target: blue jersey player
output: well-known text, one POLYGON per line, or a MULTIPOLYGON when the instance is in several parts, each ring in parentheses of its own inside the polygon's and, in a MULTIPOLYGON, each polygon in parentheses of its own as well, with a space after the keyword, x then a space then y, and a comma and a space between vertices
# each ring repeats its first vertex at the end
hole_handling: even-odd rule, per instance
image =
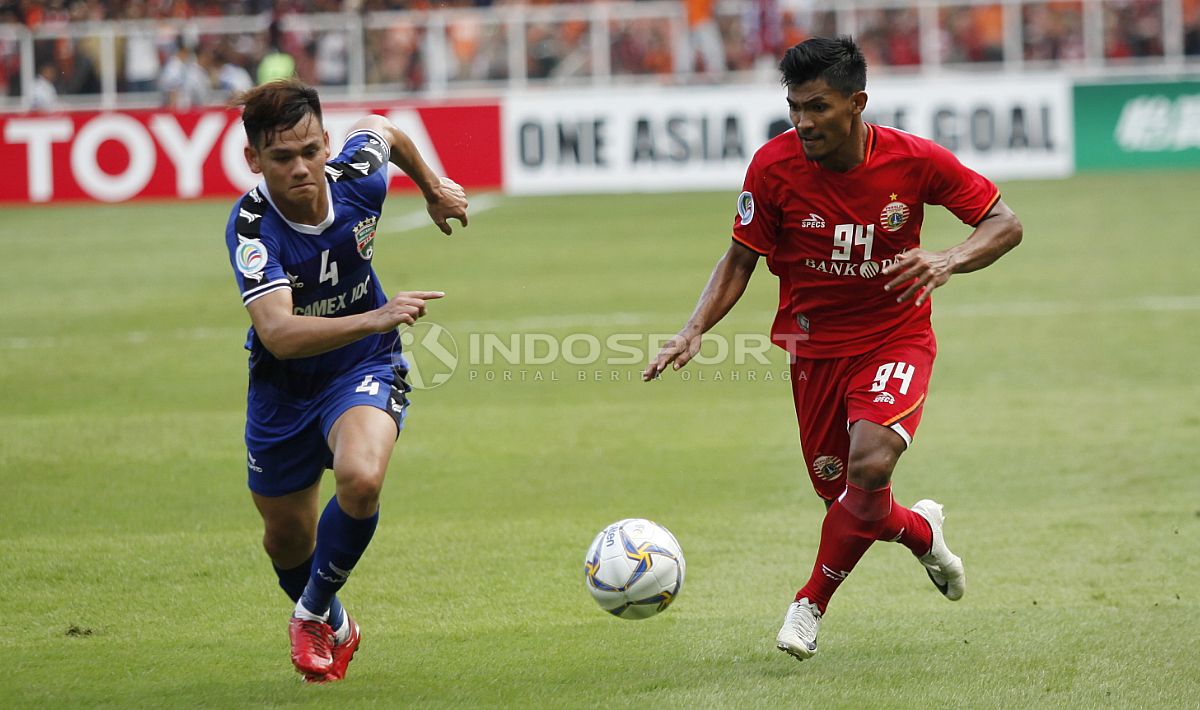
POLYGON ((432 172, 408 137, 382 116, 368 116, 355 123, 339 155, 332 159, 317 92, 296 80, 279 80, 253 89, 238 97, 249 144, 244 153, 250 168, 264 179, 237 202, 226 226, 226 241, 237 281, 252 323, 246 346, 250 352, 246 440, 249 489, 265 526, 263 543, 283 589, 296 604, 289 625, 292 663, 308 682, 340 681, 361 639, 359 628, 335 597, 370 542, 378 521, 379 497, 391 453, 404 421, 408 389, 396 328, 424 316, 427 302, 445 295, 431 290, 386 295, 371 265, 376 230, 387 190, 389 161, 411 177, 424 194, 431 219, 448 235, 451 217, 467 226, 467 200, 461 186, 432 172), (319 480, 326 468, 333 468, 337 494, 319 510, 319 480))

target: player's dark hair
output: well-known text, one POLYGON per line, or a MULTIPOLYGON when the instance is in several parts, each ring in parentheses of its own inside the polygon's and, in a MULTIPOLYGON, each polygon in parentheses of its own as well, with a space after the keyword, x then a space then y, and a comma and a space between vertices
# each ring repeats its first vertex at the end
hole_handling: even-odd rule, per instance
POLYGON ((322 113, 317 90, 294 78, 286 78, 269 82, 242 93, 232 100, 231 105, 243 107, 242 118, 248 141, 254 148, 263 148, 271 142, 277 133, 295 127, 306 115, 313 114, 322 125, 322 113))
POLYGON ((850 36, 839 36, 835 38, 811 38, 792 47, 786 52, 779 64, 779 69, 782 75, 781 82, 785 87, 791 87, 821 78, 831 87, 846 96, 865 89, 866 79, 866 61, 861 51, 850 36))

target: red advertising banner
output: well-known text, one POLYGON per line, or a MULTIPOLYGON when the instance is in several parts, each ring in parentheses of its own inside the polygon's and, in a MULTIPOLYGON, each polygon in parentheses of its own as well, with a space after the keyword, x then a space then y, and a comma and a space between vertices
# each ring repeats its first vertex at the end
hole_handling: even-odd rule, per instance
MULTIPOLYGON (((216 109, 181 114, 156 110, 16 115, 0 115, 0 164, 6 165, 6 177, 0 184, 0 202, 44 202, 70 200, 113 202, 145 198, 235 197, 261 181, 247 167, 243 153, 246 141, 237 111, 216 109)), ((497 189, 503 186, 499 103, 422 105, 398 104, 325 105, 323 119, 335 154, 353 123, 370 112, 387 116, 415 142, 431 168, 468 188, 497 189)), ((415 188, 399 169, 392 170, 392 189, 415 188)))

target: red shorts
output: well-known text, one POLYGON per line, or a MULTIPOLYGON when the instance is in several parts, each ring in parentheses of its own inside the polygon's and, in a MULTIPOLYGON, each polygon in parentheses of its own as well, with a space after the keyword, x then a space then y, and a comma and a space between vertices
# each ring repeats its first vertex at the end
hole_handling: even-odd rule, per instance
POLYGON ((791 366, 791 379, 803 453, 812 482, 818 495, 832 501, 844 491, 846 483, 846 464, 849 454, 849 428, 856 421, 865 420, 890 428, 910 444, 920 421, 936 352, 936 341, 932 330, 919 333, 901 335, 864 354, 841 358, 813 359, 795 358, 791 366))

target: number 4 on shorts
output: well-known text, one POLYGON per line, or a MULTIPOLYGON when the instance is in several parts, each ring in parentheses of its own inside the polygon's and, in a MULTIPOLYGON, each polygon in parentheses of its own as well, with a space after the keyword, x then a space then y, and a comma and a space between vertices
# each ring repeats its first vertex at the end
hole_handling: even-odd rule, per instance
POLYGON ((907 394, 914 371, 914 367, 904 362, 893 362, 880 365, 870 391, 877 392, 885 390, 888 380, 894 377, 902 382, 898 392, 902 395, 907 394))
POLYGON ((367 393, 372 396, 376 395, 379 391, 380 383, 374 380, 373 375, 366 375, 361 383, 355 390, 356 393, 367 393))

